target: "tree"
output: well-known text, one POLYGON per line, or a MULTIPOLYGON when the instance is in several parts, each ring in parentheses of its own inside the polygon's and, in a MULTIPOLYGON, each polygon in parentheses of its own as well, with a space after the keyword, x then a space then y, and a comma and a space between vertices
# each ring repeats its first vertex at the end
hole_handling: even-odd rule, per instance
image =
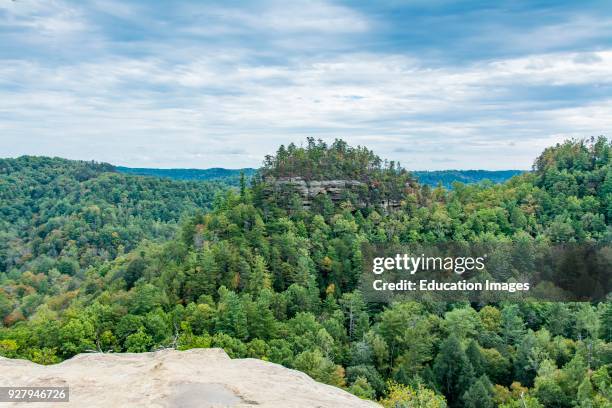
POLYGON ((207 248, 191 254, 188 265, 185 271, 185 276, 183 288, 183 298, 187 301, 197 301, 200 296, 205 295, 212 295, 214 294, 220 279, 220 271, 212 250, 207 248))
POLYGON ((507 305, 502 309, 501 318, 501 336, 506 344, 514 344, 520 340, 524 333, 524 323, 519 313, 518 305, 507 305))
POLYGON ((468 343, 468 347, 466 349, 466 355, 471 364, 474 369, 474 373, 476 376, 480 376, 486 373, 487 366, 487 362, 476 341, 473 340, 468 343))
POLYGON ((522 395, 518 398, 510 401, 501 405, 500 404, 500 408, 544 408, 544 406, 534 397, 527 395, 522 395))
POLYGON ((481 309, 478 313, 483 327, 485 330, 493 332, 498 332, 500 328, 501 312, 496 308, 492 306, 488 305, 481 309))
POLYGON ((494 408, 495 404, 493 398, 494 393, 490 382, 487 377, 483 375, 471 385, 467 391, 463 395, 463 400, 465 408, 494 408))
POLYGON ((9 315, 13 309, 13 305, 12 303, 6 295, 2 292, 0 292, 0 322, 2 322, 3 321, 5 317, 9 315))
POLYGON ((346 370, 346 378, 349 383, 354 383, 360 376, 366 379, 377 395, 382 395, 385 390, 385 382, 383 378, 379 372, 373 366, 369 365, 358 365, 354 366, 349 366, 346 370))
POLYGON ((270 307, 271 297, 266 295, 270 294, 270 292, 266 290, 262 294, 255 302, 247 298, 243 298, 243 302, 246 311, 248 331, 251 337, 266 339, 274 338, 277 334, 277 328, 276 321, 270 307))
POLYGON ((245 340, 248 336, 247 318, 245 310, 241 301, 237 294, 228 290, 224 287, 219 288, 219 294, 220 298, 218 303, 215 324, 215 330, 219 332, 227 334, 240 340, 245 340))
POLYGON ((15 340, 9 339, 2 339, 4 340, 0 340, 0 355, 4 357, 10 358, 14 358, 17 357, 17 350, 19 346, 15 340))
POLYGON ((265 259, 260 255, 256 255, 254 259, 253 264, 247 285, 247 291, 253 294, 258 294, 262 289, 271 289, 271 278, 266 266, 265 259))
POLYGON ((480 320, 476 311, 470 307, 463 308, 457 308, 445 313, 444 326, 448 333, 452 333, 462 339, 465 338, 470 338, 474 336, 479 328, 480 320))
POLYGON ((594 397, 593 387, 589 377, 585 376, 578 389, 577 394, 577 398, 578 406, 582 408, 594 408, 593 395, 594 397))
POLYGON ((126 339, 124 346, 127 352, 131 352, 136 353, 149 351, 151 346, 153 345, 153 341, 152 337, 147 334, 144 331, 140 330, 128 336, 126 339))
POLYGON ((515 369, 515 377, 523 384, 529 386, 533 384, 533 381, 542 363, 549 358, 547 351, 539 344, 537 336, 533 331, 529 330, 518 346, 514 363, 515 369))
POLYGON ((60 351, 65 356, 69 356, 89 350, 95 350, 96 348, 93 340, 94 336, 94 326, 90 321, 80 318, 72 318, 59 330, 59 339, 61 343, 60 351))
POLYGON ((244 171, 241 171, 240 174, 240 184, 239 182, 240 190, 240 196, 242 200, 245 200, 246 198, 246 179, 244 171))
POLYGON ((125 278, 127 289, 131 289, 138 280, 142 277, 144 272, 146 268, 146 261, 140 256, 130 262, 126 270, 125 274, 125 278))
POLYGON ((153 310, 166 304, 167 300, 164 292, 158 287, 150 283, 145 283, 135 286, 130 292, 131 296, 129 310, 135 314, 145 314, 153 310))
POLYGON ((305 351, 301 353, 295 358, 294 365, 297 370, 302 371, 309 375, 316 380, 322 382, 339 387, 344 385, 344 373, 342 368, 336 365, 322 354, 320 350, 315 349, 311 351, 305 351))
POLYGON ((395 383, 389 383, 387 397, 379 401, 384 408, 446 408, 447 404, 443 396, 436 395, 434 392, 424 387, 420 383, 416 388, 395 383))
POLYGON ((375 391, 368 382, 366 378, 360 376, 352 383, 348 390, 353 394, 363 399, 374 399, 375 395, 375 391))
POLYGON ((256 358, 266 360, 268 360, 270 352, 270 348, 264 340, 258 339, 254 339, 247 344, 247 356, 251 358, 256 358))
POLYGON ((446 397, 450 407, 460 406, 460 401, 463 394, 468 390, 474 379, 474 371, 457 337, 452 333, 447 339, 442 342, 439 352, 434 361, 433 370, 437 384, 446 397))
POLYGON ((367 329, 368 321, 369 319, 365 311, 366 307, 362 294, 358 291, 344 294, 340 299, 339 302, 345 315, 347 330, 350 339, 361 338, 367 329))

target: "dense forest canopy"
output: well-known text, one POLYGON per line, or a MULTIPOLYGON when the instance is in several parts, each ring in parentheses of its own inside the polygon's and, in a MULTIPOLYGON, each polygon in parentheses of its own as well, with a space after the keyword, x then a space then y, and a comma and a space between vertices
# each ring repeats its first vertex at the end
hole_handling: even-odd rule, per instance
POLYGON ((502 183, 524 172, 520 170, 499 170, 495 171, 483 170, 441 170, 437 171, 409 171, 417 179, 420 184, 433 186, 435 187, 439 184, 450 190, 455 183, 472 184, 487 181, 495 183, 502 183))
MULTIPOLYGON (((252 357, 268 360, 306 372, 315 379, 344 388, 361 397, 379 400, 384 407, 609 407, 612 394, 612 302, 588 303, 554 303, 532 302, 488 304, 416 302, 369 303, 357 289, 362 267, 361 243, 466 241, 509 242, 610 242, 612 238, 612 143, 603 138, 569 141, 548 149, 535 161, 534 172, 519 175, 503 184, 456 185, 452 190, 415 185, 403 195, 400 208, 389 212, 375 205, 357 208, 350 201, 334 203, 322 197, 320 205, 306 209, 272 201, 259 183, 224 192, 208 213, 191 216, 182 226, 179 235, 164 242, 141 242, 136 248, 90 268, 77 278, 56 268, 45 270, 19 269, 19 273, 0 273, 0 354, 50 364, 85 351, 147 351, 162 347, 222 347, 233 357, 252 357)), ((410 177, 399 165, 383 162, 365 148, 353 148, 338 140, 331 146, 309 139, 307 148, 288 147, 267 158, 261 177, 301 177, 308 179, 350 178, 368 182, 410 177)), ((137 179, 145 184, 136 191, 147 194, 145 179, 137 179)), ((25 208, 36 205, 26 194, 25 208)))
POLYGON ((180 217, 210 208, 216 193, 225 187, 220 183, 178 182, 118 174, 110 164, 41 157, 24 156, 16 159, 0 159, 0 271, 17 273, 29 271, 46 273, 54 268, 69 275, 133 249, 143 239, 167 239, 174 235, 180 217))
POLYGON ((267 155, 260 173, 263 178, 270 177, 278 178, 289 177, 300 177, 307 180, 321 180, 348 179, 369 182, 388 174, 404 174, 408 172, 398 163, 384 161, 370 150, 363 146, 351 147, 344 140, 337 139, 330 145, 321 140, 316 141, 312 138, 307 138, 306 147, 299 147, 292 143, 287 146, 281 145, 275 155, 267 155))
POLYGON ((176 180, 189 180, 212 181, 217 181, 229 185, 238 186, 242 175, 248 178, 252 177, 256 170, 251 168, 237 169, 214 168, 202 169, 179 169, 135 168, 116 166, 115 169, 119 172, 127 174, 168 178, 176 180))

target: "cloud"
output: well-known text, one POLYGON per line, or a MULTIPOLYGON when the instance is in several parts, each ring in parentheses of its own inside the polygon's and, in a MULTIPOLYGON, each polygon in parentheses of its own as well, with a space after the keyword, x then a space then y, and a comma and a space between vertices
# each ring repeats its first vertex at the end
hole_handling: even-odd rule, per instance
POLYGON ((212 16, 235 26, 240 26, 250 31, 270 31, 287 34, 296 33, 347 33, 367 31, 370 25, 367 19, 349 8, 322 1, 296 1, 290 2, 276 1, 269 3, 260 9, 256 8, 245 9, 241 7, 230 8, 226 7, 210 7, 202 9, 200 13, 202 17, 212 16))
MULTIPOLYGON (((493 58, 467 59, 460 64, 435 62, 408 47, 398 48, 388 36, 378 48, 364 40, 380 39, 392 24, 382 13, 372 13, 331 2, 256 2, 237 6, 185 3, 154 7, 146 3, 120 3, 100 0, 93 3, 31 2, 32 8, 4 6, 0 19, 13 25, 0 31, 0 155, 41 154, 109 161, 120 165, 169 167, 256 166, 281 143, 302 142, 307 135, 330 140, 339 136, 354 144, 364 144, 412 169, 443 168, 451 161, 454 168, 527 168, 542 148, 563 138, 605 133, 612 124, 607 113, 612 106, 612 45, 550 52, 525 53, 493 58), (19 45, 52 41, 38 32, 37 24, 54 34, 55 57, 46 50, 20 49, 19 45), (10 47, 2 40, 8 37, 17 42, 10 47), (50 22, 71 22, 63 28, 50 22), (38 17, 48 23, 33 23, 38 17)), ((579 30, 587 20, 581 15, 575 25, 566 24, 566 30, 579 30)), ((576 42, 599 37, 575 33, 576 42)))
POLYGON ((80 12, 75 8, 61 2, 53 1, 31 0, 21 0, 19 1, 8 1, 0 3, 0 21, 5 28, 18 29, 26 29, 37 33, 42 36, 52 37, 72 35, 82 31, 86 31, 87 27, 80 12))

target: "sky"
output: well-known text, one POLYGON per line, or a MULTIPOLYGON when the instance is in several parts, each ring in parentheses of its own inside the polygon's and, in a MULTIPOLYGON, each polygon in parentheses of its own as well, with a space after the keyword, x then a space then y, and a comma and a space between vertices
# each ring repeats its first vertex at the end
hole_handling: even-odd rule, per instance
POLYGON ((612 1, 446 1, 442 0, 368 1, 126 1, 0 0, 0 156, 41 155, 110 162, 119 166, 171 168, 256 167, 281 144, 303 143, 308 136, 330 141, 340 137, 352 145, 366 145, 382 157, 397 160, 407 169, 528 169, 542 149, 566 139, 612 134, 612 1))

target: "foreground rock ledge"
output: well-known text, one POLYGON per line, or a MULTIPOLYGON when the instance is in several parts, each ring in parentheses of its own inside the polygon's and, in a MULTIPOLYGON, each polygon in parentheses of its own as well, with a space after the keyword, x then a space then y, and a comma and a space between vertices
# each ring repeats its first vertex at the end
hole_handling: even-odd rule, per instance
MULTIPOLYGON (((56 365, 44 366, 23 360, 13 360, 0 357, 0 386, 70 386, 70 403, 34 403, 36 407, 60 407, 64 406, 85 407, 199 407, 326 407, 373 407, 378 405, 362 400, 338 388, 316 382, 306 374, 275 364, 255 359, 230 359, 222 349, 194 349, 186 351, 166 350, 151 353, 99 354, 82 354, 56 365)), ((12 406, 29 406, 33 404, 16 403, 12 406)), ((1 402, 0 406, 11 406, 1 402)))

